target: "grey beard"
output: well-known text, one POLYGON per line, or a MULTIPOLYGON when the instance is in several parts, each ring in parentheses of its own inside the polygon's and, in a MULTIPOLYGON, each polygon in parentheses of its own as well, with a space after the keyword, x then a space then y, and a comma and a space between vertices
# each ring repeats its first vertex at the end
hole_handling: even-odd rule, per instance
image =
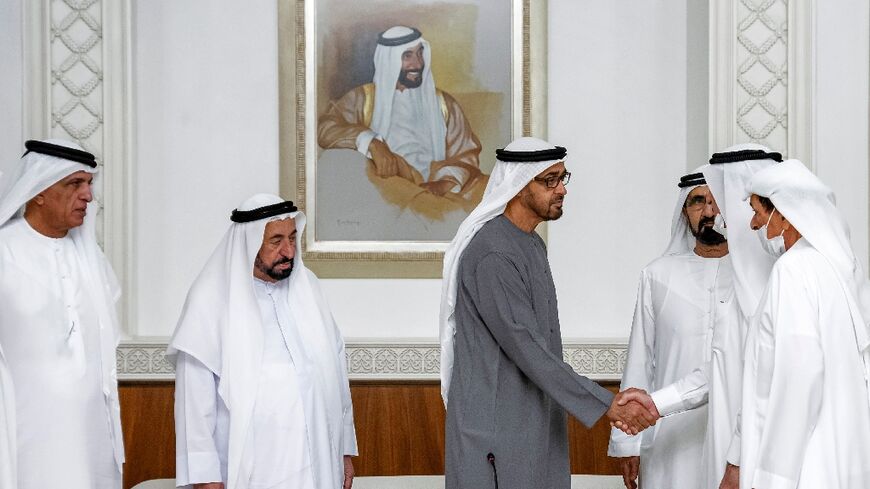
POLYGON ((289 261, 290 267, 283 271, 278 271, 276 266, 286 263, 285 261, 281 261, 272 265, 271 267, 267 267, 263 261, 257 256, 255 260, 255 266, 262 272, 271 278, 277 280, 282 280, 287 278, 292 274, 294 263, 292 259, 289 261))

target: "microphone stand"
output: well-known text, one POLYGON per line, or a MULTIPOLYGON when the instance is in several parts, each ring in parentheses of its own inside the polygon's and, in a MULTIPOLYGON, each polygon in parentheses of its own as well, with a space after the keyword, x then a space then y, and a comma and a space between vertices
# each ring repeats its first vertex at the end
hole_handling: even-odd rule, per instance
POLYGON ((495 463, 495 458, 494 454, 490 452, 486 457, 488 462, 492 467, 493 473, 494 485, 495 489, 499 488, 498 480, 497 471, 495 463))

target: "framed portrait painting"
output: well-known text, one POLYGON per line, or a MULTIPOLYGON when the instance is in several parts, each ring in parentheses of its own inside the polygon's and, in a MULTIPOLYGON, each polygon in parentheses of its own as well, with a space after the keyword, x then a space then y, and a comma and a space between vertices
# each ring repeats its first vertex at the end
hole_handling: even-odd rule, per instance
POLYGON ((322 277, 440 277, 443 253, 462 221, 481 200, 495 162, 495 151, 521 135, 545 136, 546 3, 523 0, 279 0, 279 66, 280 78, 281 190, 307 214, 307 226, 302 251, 306 264, 322 277))

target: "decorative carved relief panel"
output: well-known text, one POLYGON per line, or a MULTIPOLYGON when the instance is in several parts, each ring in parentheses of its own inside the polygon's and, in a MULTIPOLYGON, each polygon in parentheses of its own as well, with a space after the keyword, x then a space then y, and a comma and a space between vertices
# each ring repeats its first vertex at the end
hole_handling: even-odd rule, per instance
MULTIPOLYGON (((51 0, 49 7, 49 85, 50 129, 52 137, 74 140, 88 151, 96 155, 98 163, 102 164, 103 148, 103 65, 103 45, 102 2, 98 0, 51 0)), ((98 176, 94 186, 94 195, 100 215, 97 226, 99 241, 103 244, 102 221, 102 179, 98 176)))
POLYGON ((814 85, 814 40, 815 0, 710 0, 710 129, 709 150, 713 152, 738 143, 758 142, 813 167, 814 85))
POLYGON ((737 69, 735 74, 738 88, 736 92, 736 122, 740 130, 736 135, 736 142, 757 142, 773 148, 786 150, 788 145, 787 123, 788 119, 788 0, 741 0, 737 2, 737 69))

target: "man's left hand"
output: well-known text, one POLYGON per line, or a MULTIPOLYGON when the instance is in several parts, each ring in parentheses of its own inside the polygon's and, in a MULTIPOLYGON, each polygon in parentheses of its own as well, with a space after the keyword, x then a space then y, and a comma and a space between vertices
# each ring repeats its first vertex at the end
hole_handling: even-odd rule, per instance
POLYGON ((343 489, 351 489, 353 481, 354 475, 354 469, 351 456, 345 455, 344 458, 344 478, 343 489))
POLYGON ((637 481, 639 472, 639 468, 640 456, 631 456, 629 457, 624 457, 620 458, 620 467, 622 471, 623 482, 626 488, 627 489, 638 489, 637 481))
POLYGON ((719 489, 738 489, 739 485, 739 480, 740 476, 739 472, 740 470, 739 466, 734 465, 730 463, 727 463, 725 472, 722 480, 720 484, 719 489))
POLYGON ((440 180, 425 182, 419 184, 422 188, 437 196, 442 196, 449 192, 456 184, 454 181, 445 179, 446 180, 440 180))

